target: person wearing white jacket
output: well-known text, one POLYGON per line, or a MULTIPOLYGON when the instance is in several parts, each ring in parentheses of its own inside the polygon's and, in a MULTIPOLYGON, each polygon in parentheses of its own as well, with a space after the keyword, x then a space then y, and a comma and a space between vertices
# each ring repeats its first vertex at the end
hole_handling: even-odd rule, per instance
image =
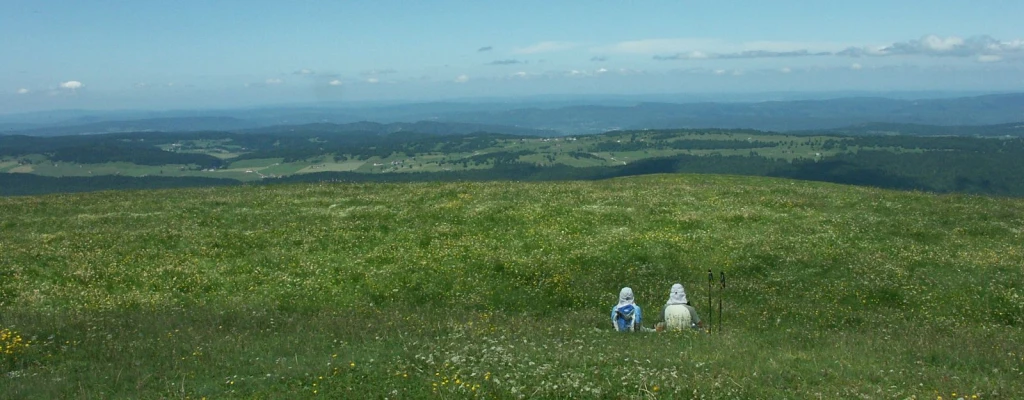
POLYGON ((694 307, 690 306, 684 288, 681 284, 677 283, 671 287, 669 298, 662 310, 662 323, 665 329, 678 331, 686 329, 700 329, 703 325, 694 307))

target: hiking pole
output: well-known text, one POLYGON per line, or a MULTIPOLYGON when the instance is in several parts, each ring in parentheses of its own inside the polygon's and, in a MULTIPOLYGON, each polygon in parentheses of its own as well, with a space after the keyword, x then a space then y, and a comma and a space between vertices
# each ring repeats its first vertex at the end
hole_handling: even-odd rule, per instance
POLYGON ((709 318, 708 325, 708 332, 711 333, 713 332, 713 321, 714 323, 713 314, 712 291, 712 287, 714 279, 714 275, 711 269, 709 267, 708 272, 708 299, 709 297, 708 308, 709 312, 708 314, 709 318))
POLYGON ((722 301, 725 288, 725 276, 724 271, 721 271, 720 274, 721 279, 720 280, 721 288, 720 286, 719 307, 719 317, 718 321, 719 325, 719 332, 722 333, 722 301))

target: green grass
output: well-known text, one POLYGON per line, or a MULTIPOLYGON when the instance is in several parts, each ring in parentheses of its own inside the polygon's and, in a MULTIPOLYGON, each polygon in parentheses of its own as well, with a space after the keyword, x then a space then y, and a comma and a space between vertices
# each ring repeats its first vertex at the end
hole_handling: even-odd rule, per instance
POLYGON ((1019 398, 1024 392, 1024 309, 1022 305, 1024 200, 954 195, 946 196, 764 178, 678 175, 644 177, 593 182, 274 185, 162 191, 109 192, 0 199, 0 325, 30 340, 30 346, 2 356, 0 398, 233 398, 360 397, 525 398, 548 397, 619 398, 951 398, 1019 398), (632 286, 651 327, 672 283, 682 282, 703 318, 708 319, 706 270, 727 272, 723 333, 616 334, 606 318, 621 286, 632 286))
POLYGON ((17 162, 13 160, 0 160, 0 173, 5 172, 18 166, 17 162))
POLYGON ((232 162, 227 168, 236 169, 259 168, 264 168, 280 164, 283 160, 283 158, 268 158, 264 159, 249 159, 232 162))
POLYGON ((186 165, 163 165, 159 166, 141 165, 125 162, 114 162, 99 164, 84 164, 43 162, 32 164, 33 173, 46 176, 92 176, 120 174, 126 176, 182 176, 195 171, 188 171, 186 165))

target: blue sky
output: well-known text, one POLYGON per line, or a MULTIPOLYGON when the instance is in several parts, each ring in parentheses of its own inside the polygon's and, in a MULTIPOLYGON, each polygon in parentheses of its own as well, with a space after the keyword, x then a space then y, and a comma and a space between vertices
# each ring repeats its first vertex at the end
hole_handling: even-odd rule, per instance
POLYGON ((425 101, 462 98, 563 94, 614 94, 861 90, 1024 91, 1024 2, 1018 0, 950 1, 574 1, 275 1, 259 0, 95 1, 5 0, 0 6, 0 113, 67 108, 197 108, 342 101, 389 100, 425 101))

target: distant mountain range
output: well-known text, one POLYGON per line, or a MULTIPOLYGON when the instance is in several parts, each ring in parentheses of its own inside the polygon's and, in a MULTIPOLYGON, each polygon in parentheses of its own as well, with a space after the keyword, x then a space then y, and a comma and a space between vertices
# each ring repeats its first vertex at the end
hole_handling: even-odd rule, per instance
MULTIPOLYGON (((913 125, 960 126, 1009 124, 1024 121, 1024 93, 948 98, 918 99, 900 99, 877 97, 853 97, 829 99, 746 102, 634 102, 604 98, 587 104, 584 100, 568 101, 534 101, 467 103, 452 102, 330 107, 273 107, 227 110, 171 111, 122 111, 96 112, 73 110, 10 115, 0 115, 0 134, 51 136, 122 132, 177 131, 280 132, 295 126, 303 126, 302 130, 317 129, 315 124, 322 124, 322 129, 355 129, 360 126, 371 131, 414 131, 422 133, 470 133, 480 131, 521 135, 559 135, 601 133, 609 130, 692 128, 745 128, 770 131, 796 131, 844 129, 857 134, 886 131, 886 124, 900 124, 902 130, 914 131, 913 125)), ((946 134, 958 134, 964 129, 950 128, 946 134)), ((938 134, 930 130, 924 134, 938 134)))
POLYGON ((344 124, 326 123, 316 123, 293 125, 279 125, 243 130, 239 133, 270 133, 277 134, 291 132, 300 132, 305 134, 314 133, 366 133, 378 135, 385 135, 394 133, 405 132, 433 135, 460 135, 481 132, 528 136, 557 136, 558 132, 549 130, 535 129, 510 126, 450 122, 424 121, 409 123, 398 122, 385 124, 363 121, 344 124))
MULTIPOLYGON (((1024 122, 990 125, 950 126, 924 125, 918 124, 880 123, 869 123, 828 130, 827 133, 852 136, 883 135, 939 136, 968 136, 991 137, 1024 137, 1024 122)), ((809 131, 806 133, 819 133, 822 131, 809 131)))
POLYGON ((20 129, 4 130, 0 125, 0 133, 34 136, 60 136, 135 132, 160 131, 168 132, 173 131, 232 131, 257 127, 260 125, 233 117, 193 117, 159 118, 117 121, 106 121, 69 125, 45 126, 41 127, 35 126, 27 128, 23 125, 20 129))

